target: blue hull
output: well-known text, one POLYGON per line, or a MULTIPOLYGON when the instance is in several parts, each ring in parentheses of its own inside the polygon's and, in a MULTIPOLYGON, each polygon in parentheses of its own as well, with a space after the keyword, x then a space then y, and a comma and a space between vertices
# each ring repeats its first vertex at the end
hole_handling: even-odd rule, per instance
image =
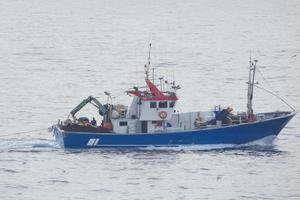
POLYGON ((54 127, 54 135, 57 141, 65 148, 81 148, 126 147, 136 147, 159 146, 168 146, 191 145, 222 144, 241 144, 250 142, 269 136, 277 136, 284 127, 295 114, 296 113, 291 113, 291 114, 284 116, 263 121, 245 124, 233 125, 225 127, 214 128, 180 132, 154 133, 121 134, 111 133, 101 133, 79 132, 69 132, 63 131, 57 127, 54 127))

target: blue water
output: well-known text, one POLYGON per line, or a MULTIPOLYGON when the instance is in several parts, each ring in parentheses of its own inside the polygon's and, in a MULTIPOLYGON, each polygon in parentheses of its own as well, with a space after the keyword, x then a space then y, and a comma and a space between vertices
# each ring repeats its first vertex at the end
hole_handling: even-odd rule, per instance
MULTIPOLYGON (((83 1, 77 0, 49 1, 41 0, 13 1, 0 1, 0 189, 0 199, 168 199, 300 199, 300 133, 299 114, 292 120, 272 144, 268 139, 241 146, 196 146, 169 148, 152 148, 129 150, 63 150, 56 144, 47 128, 59 119, 65 119, 72 108, 88 95, 94 95, 106 103, 105 89, 114 95, 113 101, 127 104, 130 99, 121 92, 135 85, 142 85, 144 80, 143 67, 147 59, 147 44, 152 43, 151 65, 156 68, 157 77, 162 76, 171 80, 175 78, 180 85, 178 110, 182 112, 198 110, 210 110, 216 105, 231 106, 235 111, 246 110, 246 93, 249 55, 258 59, 259 68, 264 78, 257 72, 257 80, 260 85, 278 93, 298 110, 300 109, 300 3, 296 0, 268 0, 224 1, 214 0, 176 1, 114 0, 110 1, 98 0, 83 1), (41 131, 18 134, 13 133, 37 129, 41 131)), ((257 89, 254 94, 254 111, 259 112, 290 109, 279 100, 257 89)), ((91 105, 80 114, 90 117, 98 115, 91 105)))

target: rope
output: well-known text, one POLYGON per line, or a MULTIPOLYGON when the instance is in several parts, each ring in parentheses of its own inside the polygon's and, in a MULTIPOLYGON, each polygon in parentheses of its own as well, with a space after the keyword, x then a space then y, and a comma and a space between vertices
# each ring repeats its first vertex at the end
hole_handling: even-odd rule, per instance
POLYGON ((1 135, 0 136, 0 137, 4 137, 9 136, 22 134, 35 132, 44 130, 48 130, 48 128, 45 128, 41 129, 36 129, 28 131, 17 132, 1 135))
POLYGON ((123 92, 117 93, 117 94, 112 96, 112 99, 116 99, 121 96, 125 94, 125 92, 121 91, 123 92))
POLYGON ((272 90, 270 91, 262 87, 256 85, 254 85, 258 88, 278 98, 279 99, 290 108, 294 111, 296 110, 281 97, 276 92, 271 86, 267 80, 263 75, 261 71, 260 71, 258 67, 257 70, 261 76, 264 81, 268 86, 268 87, 272 90))
POLYGON ((255 87, 256 87, 264 91, 265 91, 270 94, 278 98, 285 104, 294 111, 296 111, 294 108, 283 99, 278 95, 262 87, 255 85, 255 87))
POLYGON ((263 80, 268 86, 274 94, 276 93, 274 89, 273 89, 271 85, 267 80, 257 66, 257 71, 258 71, 263 80))

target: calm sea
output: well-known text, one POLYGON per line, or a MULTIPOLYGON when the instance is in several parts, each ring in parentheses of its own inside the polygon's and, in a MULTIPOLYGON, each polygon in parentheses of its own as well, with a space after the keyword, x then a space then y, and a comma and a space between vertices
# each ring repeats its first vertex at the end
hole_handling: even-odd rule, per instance
MULTIPOLYGON (((130 87, 144 84, 143 67, 147 60, 148 43, 152 43, 151 65, 156 68, 156 78, 163 77, 177 82, 182 88, 179 92, 180 101, 177 107, 180 112, 210 110, 216 105, 231 106, 236 111, 245 111, 249 56, 259 60, 257 78, 260 85, 280 95, 298 110, 300 109, 300 2, 296 0, 223 0, 127 0, 50 0, 0 0, 0 200, 81 199, 265 199, 300 199, 300 131, 299 114, 293 119, 272 144, 262 141, 246 146, 198 146, 159 149, 113 150, 66 150, 59 148, 46 128, 56 123, 58 119, 65 119, 72 108, 89 95, 95 96, 105 103, 104 91, 110 91, 114 97, 113 102, 127 104, 130 100, 123 92, 130 87), (13 134, 13 133, 39 129, 29 133, 13 134)), ((254 110, 258 112, 290 109, 278 99, 262 91, 255 90, 254 110)), ((93 106, 89 106, 79 114, 89 117, 98 116, 93 106)))

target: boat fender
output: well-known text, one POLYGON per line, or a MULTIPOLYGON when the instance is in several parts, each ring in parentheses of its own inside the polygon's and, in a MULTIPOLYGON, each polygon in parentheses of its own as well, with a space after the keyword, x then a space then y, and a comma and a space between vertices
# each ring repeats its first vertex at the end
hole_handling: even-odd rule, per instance
POLYGON ((159 113, 159 117, 162 119, 166 119, 168 114, 167 113, 166 111, 160 111, 159 113))

